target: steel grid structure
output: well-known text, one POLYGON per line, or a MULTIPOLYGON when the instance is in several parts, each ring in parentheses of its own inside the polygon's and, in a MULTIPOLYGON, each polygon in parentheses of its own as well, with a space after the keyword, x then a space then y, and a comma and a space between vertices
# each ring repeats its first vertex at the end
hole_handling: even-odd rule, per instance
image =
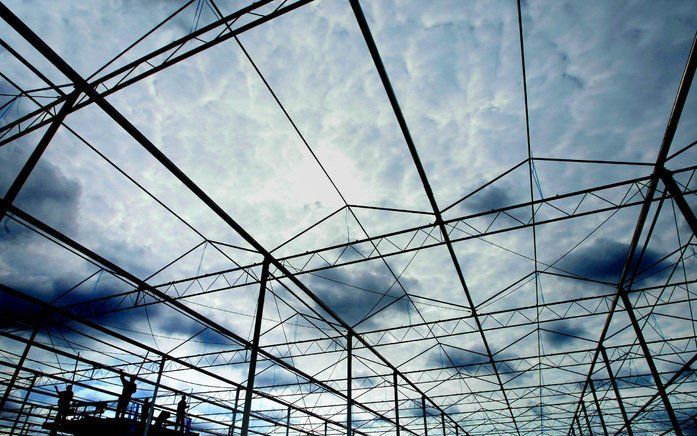
POLYGON ((49 434, 43 424, 55 416, 55 387, 74 382, 79 408, 106 399, 110 415, 119 390, 118 372, 136 374, 139 390, 155 401, 157 409, 174 411, 179 393, 189 394, 192 428, 202 434, 414 435, 543 434, 693 434, 697 429, 697 383, 692 367, 697 359, 694 311, 696 219, 694 213, 697 161, 693 142, 672 147, 697 64, 694 38, 655 161, 645 162, 534 156, 530 133, 523 12, 520 0, 516 5, 527 157, 446 206, 439 204, 360 0, 348 0, 359 33, 397 123, 430 210, 352 204, 347 200, 239 36, 306 7, 312 0, 261 0, 225 14, 213 0, 188 0, 89 77, 82 75, 6 6, 0 3, 0 15, 6 28, 22 38, 21 47, 0 39, 8 60, 23 65, 43 86, 24 90, 12 76, 0 75, 14 90, 0 111, 22 98, 34 104, 0 125, 0 147, 32 144, 33 150, 1 199, 0 216, 4 224, 18 226, 91 267, 91 272, 50 301, 37 289, 22 289, 0 282, 4 306, 2 335, 2 432, 12 434, 49 434), (233 40, 344 205, 271 249, 263 244, 173 160, 107 97, 233 40), (91 238, 83 241, 19 206, 16 201, 59 130, 91 150, 113 170, 197 235, 199 243, 169 257, 171 261, 148 277, 133 272, 90 247, 100 245, 91 238), (88 110, 103 113, 176 180, 177 189, 192 194, 236 236, 219 241, 138 182, 139 177, 112 160, 66 119, 88 110), (569 271, 562 261, 598 230, 622 213, 630 213, 634 225, 618 279, 604 280, 569 271), (488 295, 469 285, 460 247, 475 242, 502 249, 528 261, 528 271, 509 282, 492 283, 488 295), (631 176, 588 187, 565 189, 549 197, 535 192, 536 163, 587 165, 632 169, 631 176), (405 272, 419 253, 442 257, 441 269, 462 298, 458 301, 437 298, 425 287, 414 291, 405 281, 405 272), (525 173, 527 198, 491 209, 463 212, 458 206, 518 171, 525 173), (128 60, 144 41, 182 13, 207 7, 216 18, 189 33, 128 60), (313 286, 320 277, 347 292, 372 292, 380 297, 358 322, 352 322, 313 286), (592 229, 575 235, 575 244, 552 262, 538 257, 538 236, 556 225, 594 219, 592 229), (296 243, 341 215, 354 220, 362 236, 341 242, 326 241, 296 250, 296 243), (361 211, 400 213, 420 218, 419 224, 371 234, 358 218, 361 211), (206 247, 225 258, 225 268, 174 276, 164 274, 206 247), (339 280, 331 271, 349 271, 345 276, 376 265, 387 273, 389 289, 377 291, 339 280), (114 321, 124 318, 150 322, 150 316, 166 317, 188 327, 192 334, 172 338, 151 328, 147 333, 114 321), (644 262, 657 234, 670 232, 676 242, 656 259, 644 262), (372 323, 402 304, 415 312, 397 325, 372 323), (526 232, 531 252, 505 246, 496 237, 526 232), (589 323, 602 326, 597 337, 581 335, 565 327, 589 323), (567 347, 544 349, 546 339, 564 337, 567 347), (230 323, 230 317, 247 314, 247 332, 230 323), (238 295, 248 295, 254 306, 234 309, 238 295), (99 282, 109 282, 109 292, 94 295, 99 282), (49 78, 56 69, 65 79, 59 84, 49 78), (543 298, 543 286, 561 291, 543 298), (676 325, 666 336, 660 322, 676 325), (75 291, 92 287, 92 294, 75 291))

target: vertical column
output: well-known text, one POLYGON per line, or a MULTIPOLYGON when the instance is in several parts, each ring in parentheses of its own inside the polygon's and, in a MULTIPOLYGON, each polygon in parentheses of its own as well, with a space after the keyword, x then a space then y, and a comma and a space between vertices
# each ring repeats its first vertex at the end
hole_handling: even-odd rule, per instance
POLYGON ((592 378, 590 378, 588 383, 597 411, 600 423, 603 430, 604 436, 609 436, 600 405, 597 396, 592 378))
POLYGON ((160 386, 161 378, 165 362, 165 358, 166 357, 162 356, 159 367, 158 373, 149 411, 146 420, 145 428, 142 436, 148 436, 154 414, 159 386, 160 386))
POLYGON ((600 345, 599 349, 600 349, 610 380, 613 389, 618 403, 623 420, 624 420, 628 435, 632 436, 633 434, 629 420, 617 385, 616 380, 611 367, 610 362, 605 349, 603 345, 600 345))
POLYGON ((5 391, 0 402, 0 410, 4 410, 5 405, 8 398, 23 366, 27 356, 38 332, 41 316, 39 316, 35 322, 29 339, 19 360, 11 378, 5 391))
POLYGON ((232 421, 231 426, 228 432, 229 436, 234 436, 235 432, 235 427, 236 423, 237 413, 239 401, 239 386, 236 390, 234 407, 233 410, 232 421))
POLYGON ((428 436, 427 416, 426 413, 425 396, 422 396, 421 400, 422 406, 422 410, 424 429, 424 436, 428 436))
POLYGON ((397 373, 395 370, 393 373, 393 380, 394 402, 395 413, 396 431, 396 436, 400 436, 400 426, 398 396, 398 380, 397 373))
POLYGON ((256 367, 257 361, 257 357, 259 345, 266 287, 269 271, 270 258, 265 258, 262 267, 260 287, 257 305, 252 345, 248 375, 247 385, 245 393, 245 400, 242 425, 241 436, 248 436, 250 418, 256 367))
POLYGON ((352 363, 353 347, 352 345, 353 341, 351 332, 348 332, 347 335, 347 413, 346 420, 347 436, 352 436, 352 363))
POLYGON ((25 406, 27 402, 35 383, 36 379, 36 374, 32 376, 31 381, 27 389, 26 388, 26 393, 21 404, 16 416, 11 430, 10 435, 14 435, 15 430, 22 414, 25 406))
POLYGON ((289 405, 287 409, 286 429, 286 436, 289 436, 290 424, 291 412, 291 408, 289 405))
POLYGON ((445 417, 443 412, 441 412, 441 418, 442 430, 443 436, 446 436, 446 432, 445 417))

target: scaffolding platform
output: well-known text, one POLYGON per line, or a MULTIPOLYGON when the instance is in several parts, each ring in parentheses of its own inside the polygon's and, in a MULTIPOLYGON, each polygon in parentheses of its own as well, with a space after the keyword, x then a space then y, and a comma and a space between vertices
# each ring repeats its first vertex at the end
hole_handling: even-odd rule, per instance
MULTIPOLYGON (((138 436, 143 434, 144 430, 144 425, 140 422, 128 419, 122 419, 86 416, 76 420, 66 420, 57 430, 58 433, 80 436, 98 435, 103 436, 122 436, 129 435, 138 436)), ((195 432, 181 433, 168 428, 162 429, 155 429, 152 423, 149 432, 149 436, 173 436, 183 434, 190 436, 200 436, 195 432)), ((47 430, 53 430, 56 422, 45 422, 42 427, 47 430)))

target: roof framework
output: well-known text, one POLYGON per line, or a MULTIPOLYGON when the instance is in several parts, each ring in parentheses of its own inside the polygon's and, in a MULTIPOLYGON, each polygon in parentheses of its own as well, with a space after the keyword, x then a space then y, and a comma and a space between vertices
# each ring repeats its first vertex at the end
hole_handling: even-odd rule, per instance
POLYGON ((21 97, 34 104, 0 126, 0 147, 32 143, 32 152, 3 196, 0 211, 3 222, 19 225, 93 269, 63 295, 109 283, 110 291, 99 295, 80 293, 80 298, 46 300, 33 290, 0 284, 5 301, 24 317, 3 313, 2 429, 12 434, 41 433, 41 425, 53 414, 54 387, 74 381, 80 401, 117 400, 119 370, 137 374, 140 392, 156 393, 158 407, 174 409, 178 393, 191 394, 193 427, 202 434, 464 434, 685 434, 695 430, 695 320, 693 313, 695 257, 695 143, 673 145, 697 64, 694 40, 654 162, 536 157, 530 135, 523 14, 519 0, 517 10, 527 154, 526 158, 446 205, 439 203, 360 1, 348 0, 362 40, 401 133, 402 140, 429 207, 426 211, 353 204, 343 194, 239 36, 307 6, 312 0, 259 1, 225 14, 213 0, 189 1, 87 78, 79 73, 8 8, 0 3, 0 18, 27 43, 20 49, 0 39, 3 49, 44 84, 38 89, 22 89, 11 76, 0 75, 16 91, 0 111, 21 97), (335 211, 272 248, 262 243, 134 122, 106 98, 225 43, 236 44, 343 204, 335 211), (172 254, 171 261, 149 276, 141 276, 100 253, 93 241, 84 241, 21 208, 15 201, 59 131, 94 151, 114 171, 197 235, 199 243, 172 254), (73 113, 99 110, 175 179, 178 190, 187 191, 235 236, 226 241, 219 241, 138 182, 138 177, 110 159, 68 122, 73 113), (618 280, 601 280, 566 270, 560 262, 617 215, 628 213, 634 218, 618 280), (496 283, 488 296, 469 285, 460 246, 476 242, 498 247, 525 258, 530 268, 511 283, 496 283), (631 168, 631 176, 546 197, 536 190, 536 163, 631 168), (404 275, 418 254, 440 258, 439 268, 462 298, 451 302, 411 290, 404 275), (527 195, 515 203, 462 214, 458 206, 515 172, 525 173, 527 195), (589 220, 597 223, 589 234, 578 234, 578 243, 551 263, 538 256, 539 235, 558 224, 589 220), (330 280, 344 292, 371 291, 380 297, 358 322, 347 318, 310 279, 318 277, 330 280), (178 14, 204 7, 216 18, 179 38, 127 58, 178 14), (149 321, 158 315, 192 327, 192 334, 174 338, 149 328, 151 340, 112 321, 121 317, 149 321), (311 245, 297 245, 338 217, 354 222, 360 237, 311 245), (338 280, 332 271, 347 271, 345 277, 378 265, 391 282, 387 290, 369 290, 338 280), (422 220, 380 233, 369 233, 360 213, 366 211, 402 214, 422 220), (208 271, 169 275, 202 251, 216 252, 226 266, 208 271), (254 305, 244 329, 230 323, 234 299, 244 293, 254 305), (657 236, 672 231, 675 243, 657 260, 645 262, 657 236), (508 234, 529 234, 526 251, 500 246, 508 234), (408 306, 409 318, 391 326, 373 322, 408 306), (596 324, 595 335, 579 335, 566 327, 583 323, 596 324), (576 289, 576 294, 543 295, 542 287, 576 289), (546 340, 563 337, 566 347, 545 347, 546 340), (62 83, 50 80, 47 65, 66 78, 62 83), (674 327, 664 334, 657 318, 674 327), (524 292, 530 299, 512 299, 524 292))

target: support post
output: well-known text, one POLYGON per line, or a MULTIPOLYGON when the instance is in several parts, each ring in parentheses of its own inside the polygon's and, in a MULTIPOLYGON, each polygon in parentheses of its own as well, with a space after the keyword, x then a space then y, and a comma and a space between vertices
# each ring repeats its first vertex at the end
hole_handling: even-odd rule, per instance
POLYGON ((661 178, 668 191, 677 205, 691 229, 693 234, 697 236, 697 218, 685 199, 683 194, 673 177, 671 172, 664 169, 661 173, 661 178))
POLYGON ((602 412, 597 396, 592 378, 589 378, 588 384, 591 392, 598 415, 602 430, 603 430, 604 436, 609 436, 602 412))
POLYGON ((229 435, 230 436, 234 436, 235 432, 235 428, 237 415, 237 411, 239 402, 239 386, 236 390, 235 399, 235 404, 233 409, 232 422, 228 433, 229 435))
POLYGON ((394 403, 395 412, 396 434, 398 436, 400 436, 400 426, 398 396, 398 380, 397 373, 393 371, 393 381, 394 403))
POLYGON ((144 428, 143 436, 148 436, 155 409, 158 391, 160 386, 161 378, 165 362, 165 358, 164 355, 161 359, 158 371, 158 375, 156 381, 155 387, 153 393, 150 409, 148 413, 148 417, 146 419, 145 430, 144 428))
POLYGON ((607 372, 618 403, 623 420, 624 420, 628 435, 631 436, 634 434, 633 433, 621 396, 614 374, 612 370, 608 356, 604 346, 601 344, 599 348, 606 367, 607 372))
POLYGON ((575 419, 579 433, 580 436, 583 436, 583 431, 580 423, 580 419, 577 414, 575 418, 575 419))
POLYGON ((286 436, 289 436, 290 424, 291 413, 291 409, 289 405, 287 409, 286 426, 286 436))
POLYGON ((6 402, 11 392, 16 381, 23 366, 30 349, 34 342, 39 329, 39 325, 41 318, 40 316, 35 322, 29 339, 20 358, 6 389, 0 401, 0 411, 4 410, 6 402))
POLYGON ((427 416, 426 413, 425 396, 422 396, 421 400, 422 406, 422 410, 424 429, 424 436, 428 436, 427 416))
POLYGON ((350 330, 347 335, 347 413, 346 420, 347 436, 352 436, 352 369, 353 347, 353 339, 350 330))
POLYGON ((444 413, 442 411, 441 414, 441 420, 443 436, 446 436, 446 429, 444 413))
POLYGON ((15 430, 22 414, 25 406, 27 402, 35 383, 36 379, 36 374, 32 376, 31 381, 28 388, 26 389, 26 393, 21 404, 16 416, 11 430, 10 435, 14 435, 15 430))
POLYGON ((259 294, 258 298, 250 360, 245 398, 241 435, 248 436, 250 418, 257 359, 258 350, 260 338, 266 287, 269 271, 270 260, 267 256, 264 260, 262 268, 259 294))

